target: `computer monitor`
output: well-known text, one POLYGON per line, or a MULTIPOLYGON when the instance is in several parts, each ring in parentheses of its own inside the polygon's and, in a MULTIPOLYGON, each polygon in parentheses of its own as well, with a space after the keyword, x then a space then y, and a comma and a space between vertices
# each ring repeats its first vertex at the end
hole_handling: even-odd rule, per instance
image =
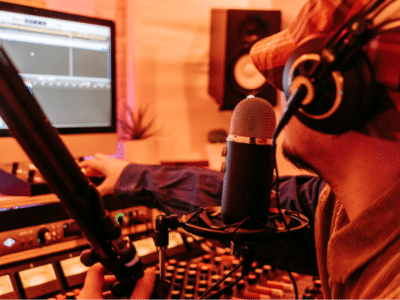
MULTIPOLYGON (((73 156, 77 158, 98 153, 112 154, 116 152, 117 143, 116 120, 115 46, 115 27, 113 21, 64 13, 43 9, 0 2, 0 43, 12 59, 27 87, 34 95, 51 122, 58 130, 67 147, 73 156)), ((25 153, 14 138, 10 137, 7 126, 0 117, 0 164, 30 161, 25 153)))

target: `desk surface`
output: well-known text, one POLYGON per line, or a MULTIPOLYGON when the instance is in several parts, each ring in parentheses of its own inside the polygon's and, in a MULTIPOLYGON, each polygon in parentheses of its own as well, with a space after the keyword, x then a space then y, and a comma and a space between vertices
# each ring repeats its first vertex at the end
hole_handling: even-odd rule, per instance
POLYGON ((10 196, 0 195, 0 210, 8 208, 37 204, 43 204, 48 203, 61 202, 55 194, 45 194, 47 195, 29 196, 10 196))

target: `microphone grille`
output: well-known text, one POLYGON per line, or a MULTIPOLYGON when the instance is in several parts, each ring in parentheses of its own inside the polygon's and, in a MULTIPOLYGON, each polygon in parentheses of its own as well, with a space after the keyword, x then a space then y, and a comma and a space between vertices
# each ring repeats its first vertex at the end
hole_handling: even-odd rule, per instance
POLYGON ((272 140, 276 125, 276 116, 273 108, 269 102, 263 99, 256 97, 243 99, 235 108, 231 119, 230 130, 230 134, 247 137, 268 139, 272 140))

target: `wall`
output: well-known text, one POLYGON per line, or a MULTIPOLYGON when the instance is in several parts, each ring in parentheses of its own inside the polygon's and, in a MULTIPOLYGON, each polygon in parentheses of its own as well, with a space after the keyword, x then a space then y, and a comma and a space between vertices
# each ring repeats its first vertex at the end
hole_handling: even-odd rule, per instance
MULTIPOLYGON (((215 7, 249 8, 264 9, 277 9, 282 10, 282 28, 286 27, 296 15, 305 0, 301 1, 277 0, 263 1, 252 0, 248 1, 225 1, 209 0, 197 1, 171 0, 164 4, 162 1, 136 1, 129 2, 128 16, 132 37, 129 41, 129 48, 133 53, 133 63, 134 101, 138 107, 150 105, 154 113, 157 117, 158 125, 164 131, 160 140, 160 161, 178 160, 204 160, 208 158, 206 153, 207 133, 213 129, 222 128, 228 131, 231 116, 231 112, 220 112, 215 101, 207 94, 208 78, 210 8, 215 7)), ((297 169, 288 164, 279 154, 278 163, 282 174, 289 174, 298 173, 297 169)), ((276 109, 278 116, 280 113, 280 105, 276 109)))
POLYGON ((135 100, 137 105, 145 106, 150 104, 157 117, 158 125, 162 130, 162 137, 160 141, 160 157, 161 161, 176 160, 206 160, 205 147, 207 132, 212 129, 221 128, 228 129, 231 112, 219 112, 217 105, 207 92, 208 80, 208 67, 210 8, 215 7, 230 7, 243 8, 248 6, 247 1, 241 0, 220 1, 212 0, 195 1, 171 0, 167 2, 157 1, 131 1, 129 12, 129 21, 133 23, 134 75, 135 100))
MULTIPOLYGON (((289 24, 305 1, 275 0, 207 0, 198 1, 176 0, 75 0, 15 0, 11 2, 110 19, 116 21, 117 39, 117 88, 118 112, 122 111, 123 103, 127 102, 135 108, 148 107, 145 123, 154 116, 157 128, 161 129, 159 135, 159 153, 161 161, 207 160, 206 146, 208 132, 213 129, 221 129, 229 130, 231 112, 220 112, 215 101, 207 94, 208 78, 208 68, 210 9, 214 7, 237 8, 278 9, 282 10, 282 27, 284 28, 289 24)), ((298 171, 289 165, 279 156, 279 164, 284 173, 292 173, 298 171)), ((280 105, 276 109, 278 116, 280 113, 280 105)))

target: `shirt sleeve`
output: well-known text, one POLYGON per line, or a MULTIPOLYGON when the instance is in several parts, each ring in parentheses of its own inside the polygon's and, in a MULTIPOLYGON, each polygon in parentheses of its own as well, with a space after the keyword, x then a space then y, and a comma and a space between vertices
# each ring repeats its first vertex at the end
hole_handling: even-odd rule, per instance
MULTIPOLYGON (((216 171, 198 167, 169 167, 157 165, 148 165, 130 164, 122 172, 115 186, 114 193, 117 199, 123 201, 129 201, 133 206, 138 205, 143 205, 152 208, 157 208, 169 214, 173 213, 181 216, 192 210, 202 207, 220 206, 222 194, 223 174, 216 171)), ((318 196, 325 184, 318 176, 287 176, 280 178, 279 190, 281 207, 287 209, 300 212, 306 216, 313 224, 314 218, 314 212, 316 207, 318 196)), ((276 207, 276 202, 270 204, 276 207)))
POLYGON ((169 167, 157 165, 146 165, 130 164, 122 172, 114 188, 114 193, 117 199, 123 201, 128 201, 134 206, 139 205, 143 205, 150 208, 156 208, 168 214, 174 214, 181 216, 200 207, 220 206, 221 202, 223 174, 219 172, 199 167, 169 167))

